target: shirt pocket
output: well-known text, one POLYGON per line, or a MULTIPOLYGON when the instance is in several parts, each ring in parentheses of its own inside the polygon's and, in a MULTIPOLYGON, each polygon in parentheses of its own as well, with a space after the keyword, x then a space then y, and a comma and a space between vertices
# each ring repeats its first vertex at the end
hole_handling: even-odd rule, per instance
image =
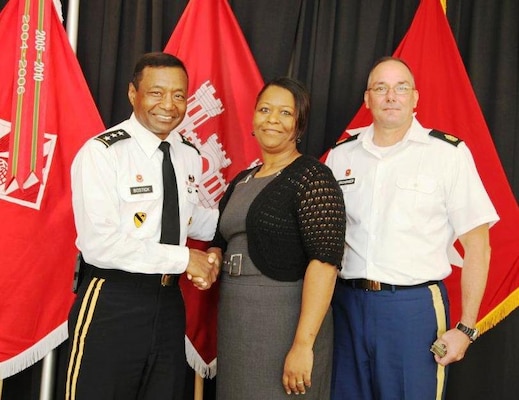
POLYGON ((160 220, 162 213, 162 197, 163 193, 162 180, 160 176, 154 179, 150 179, 148 174, 131 174, 123 175, 118 182, 119 202, 119 209, 121 230, 137 238, 149 238, 156 234, 160 229, 160 220))
POLYGON ((431 219, 435 217, 441 212, 442 206, 438 188, 439 184, 438 180, 433 177, 425 175, 399 175, 396 181, 397 190, 396 205, 400 214, 400 219, 402 223, 406 221, 418 229, 427 229, 432 226, 430 224, 431 219))
POLYGON ((123 202, 128 203, 144 203, 157 201, 162 195, 163 191, 162 182, 154 179, 142 180, 137 175, 137 179, 122 179, 118 184, 118 191, 123 202))
POLYGON ((396 184, 399 189, 425 194, 432 194, 436 189, 438 185, 437 180, 429 176, 423 175, 408 176, 400 175, 397 179, 396 184))

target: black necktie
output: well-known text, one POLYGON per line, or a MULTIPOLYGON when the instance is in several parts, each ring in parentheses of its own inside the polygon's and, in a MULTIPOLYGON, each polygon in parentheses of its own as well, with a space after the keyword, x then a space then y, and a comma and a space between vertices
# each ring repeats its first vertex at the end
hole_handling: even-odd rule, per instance
POLYGON ((163 199, 162 222, 160 243, 179 245, 180 227, 179 214, 178 197, 177 184, 175 172, 171 161, 169 149, 170 145, 167 141, 162 141, 159 147, 164 154, 162 166, 164 195, 163 199))

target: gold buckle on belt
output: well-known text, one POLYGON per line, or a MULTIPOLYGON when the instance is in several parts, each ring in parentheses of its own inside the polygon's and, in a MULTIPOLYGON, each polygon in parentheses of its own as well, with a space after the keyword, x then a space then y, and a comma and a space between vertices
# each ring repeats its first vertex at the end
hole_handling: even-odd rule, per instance
POLYGON ((173 282, 173 275, 169 274, 163 274, 161 277, 161 286, 165 287, 170 286, 172 286, 173 282))
POLYGON ((365 289, 373 291, 378 291, 382 290, 381 288, 381 284, 379 281, 367 280, 367 279, 363 282, 365 282, 365 289))

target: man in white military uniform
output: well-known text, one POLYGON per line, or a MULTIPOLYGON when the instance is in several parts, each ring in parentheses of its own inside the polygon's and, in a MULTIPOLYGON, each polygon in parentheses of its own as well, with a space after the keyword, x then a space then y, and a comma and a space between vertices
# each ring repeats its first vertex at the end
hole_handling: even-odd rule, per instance
POLYGON ((364 98, 366 107, 372 112, 373 123, 331 150, 325 163, 331 168, 343 191, 346 208, 346 248, 333 302, 335 333, 332 399, 440 399, 445 394, 445 365, 463 358, 469 344, 478 337, 475 325, 486 282, 490 256, 488 230, 498 217, 479 177, 469 150, 462 141, 450 135, 422 127, 412 114, 419 97, 410 68, 401 59, 385 58, 376 63, 369 76, 364 98), (457 238, 465 249, 461 282, 462 296, 461 320, 454 329, 449 329, 448 298, 442 280, 452 272, 447 252, 457 238), (429 351, 433 342, 436 356, 429 351))
POLYGON ((182 399, 185 376, 185 309, 178 281, 179 275, 185 272, 200 289, 208 288, 216 279, 220 260, 202 251, 186 247, 187 237, 202 240, 212 240, 219 212, 199 206, 197 187, 202 174, 202 160, 198 150, 174 130, 184 118, 187 107, 188 75, 183 63, 175 57, 164 53, 150 53, 143 56, 136 65, 128 93, 134 111, 129 119, 88 141, 78 153, 72 165, 73 210, 78 234, 77 243, 83 258, 84 278, 78 290, 78 296, 69 315, 70 354, 66 392, 66 399, 150 399, 182 399), (164 167, 173 175, 163 181, 164 167))

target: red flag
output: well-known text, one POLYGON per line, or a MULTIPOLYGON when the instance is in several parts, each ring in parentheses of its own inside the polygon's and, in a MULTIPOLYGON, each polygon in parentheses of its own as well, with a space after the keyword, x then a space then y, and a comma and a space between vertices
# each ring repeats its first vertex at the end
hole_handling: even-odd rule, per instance
MULTIPOLYGON (((263 84, 261 76, 227 0, 190 0, 164 51, 176 55, 185 62, 189 75, 189 91, 188 110, 180 131, 198 147, 204 159, 204 169, 200 191, 202 204, 215 208, 229 181, 240 171, 259 161, 260 153, 259 148, 252 134, 252 119, 256 96, 263 84)), ((186 305, 187 320, 186 339, 186 351, 189 363, 200 375, 212 377, 216 374, 216 306, 219 288, 215 287, 204 293, 193 288, 189 282, 181 281, 186 305)))
MULTIPOLYGON (((500 217, 500 221, 490 230, 490 238, 492 253, 487 288, 480 309, 478 327, 483 332, 493 327, 519 305, 519 237, 517 231, 519 224, 519 209, 506 177, 463 63, 446 17, 439 0, 422 0, 409 30, 394 54, 406 61, 414 73, 416 86, 420 93, 420 97, 416 111, 417 118, 423 126, 437 129, 454 135, 464 140, 472 153, 479 173, 487 191, 500 217)), ((453 268, 453 273, 446 281, 451 304, 451 320, 454 324, 461 316, 460 268, 453 268)), ((369 110, 362 107, 352 121, 343 136, 348 136, 347 131, 370 124, 372 120, 369 110)))
POLYGON ((64 30, 50 0, 33 1, 48 11, 43 17, 49 19, 42 25, 23 25, 30 20, 38 20, 43 15, 33 14, 34 9, 22 7, 29 2, 11 0, 0 13, 0 31, 2 56, 0 60, 1 81, 0 102, 0 213, 3 219, 0 234, 0 379, 10 376, 38 361, 67 338, 67 315, 74 297, 71 291, 76 251, 74 243, 76 236, 71 205, 70 166, 75 153, 87 138, 104 129, 76 58, 71 49, 64 30), (40 93, 46 93, 46 99, 32 100, 27 104, 37 111, 19 122, 36 128, 20 131, 20 138, 14 138, 12 114, 17 103, 14 98, 20 91, 20 87, 26 87, 37 83, 33 99, 40 93), (32 153, 34 157, 41 158, 41 169, 27 180, 20 189, 17 179, 10 181, 8 173, 16 156, 13 150, 13 141, 18 140, 19 151, 32 153), (23 62, 18 51, 21 42, 28 52, 40 52, 41 57, 29 62, 23 62), (41 125, 41 137, 34 135, 41 143, 33 148, 33 133, 41 125))

